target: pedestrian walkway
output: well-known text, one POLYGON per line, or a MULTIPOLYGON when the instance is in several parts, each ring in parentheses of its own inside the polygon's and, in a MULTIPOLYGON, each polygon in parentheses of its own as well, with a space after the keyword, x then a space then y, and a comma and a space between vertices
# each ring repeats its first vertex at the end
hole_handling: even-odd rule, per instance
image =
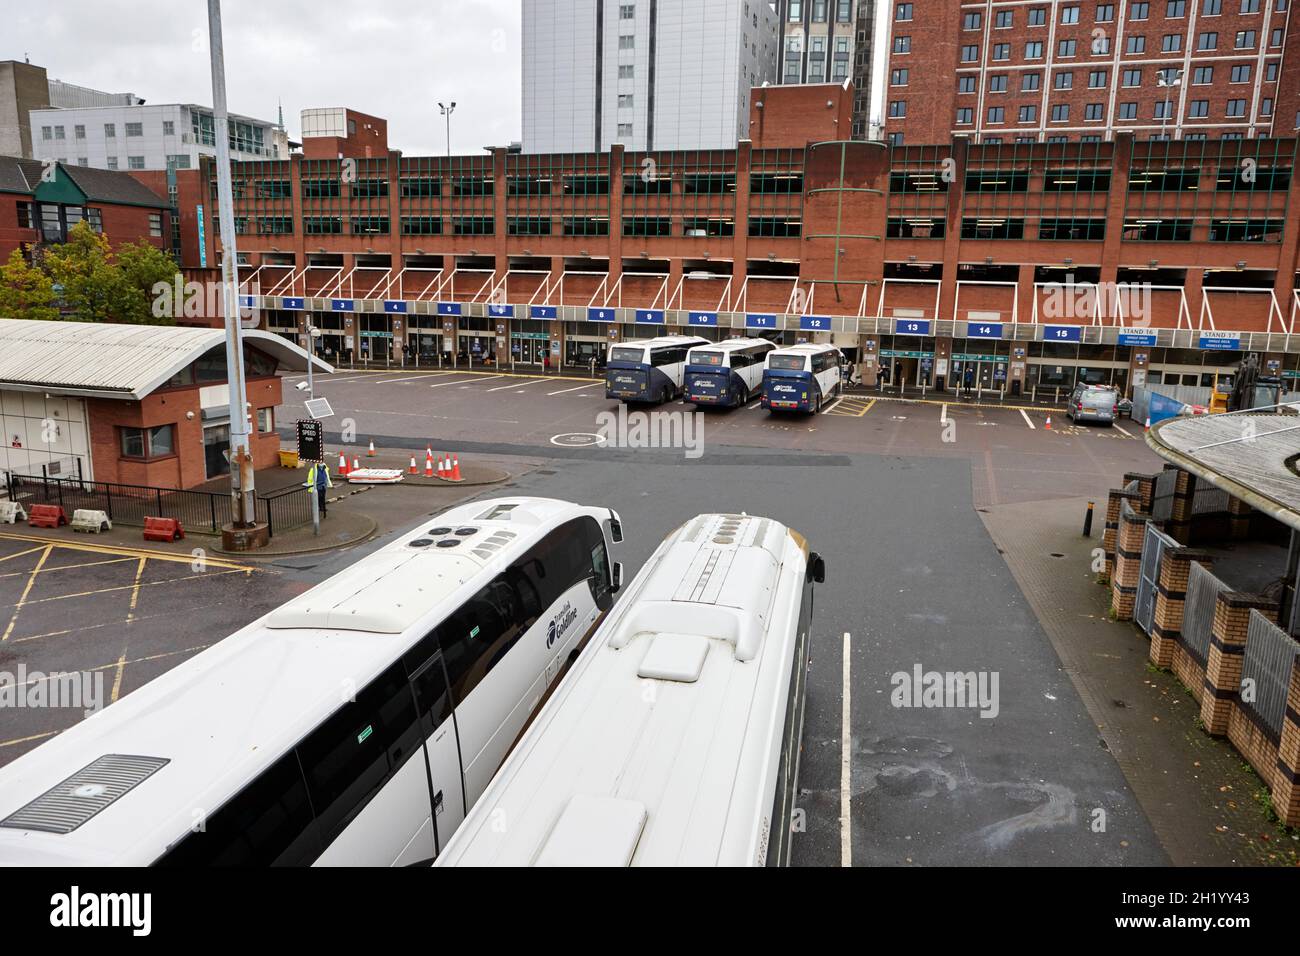
POLYGON ((1174 865, 1220 866, 1243 865, 1297 865, 1300 839, 1279 829, 1253 797, 1262 783, 1226 742, 1209 737, 1199 727, 1197 705, 1172 675, 1148 667, 1148 640, 1129 623, 1113 621, 1108 615, 1109 591, 1097 584, 1094 549, 1101 547, 1101 527, 1095 525, 1091 539, 1081 535, 1087 499, 1062 499, 980 508, 981 516, 1097 726, 1098 745, 1111 751, 1174 865))

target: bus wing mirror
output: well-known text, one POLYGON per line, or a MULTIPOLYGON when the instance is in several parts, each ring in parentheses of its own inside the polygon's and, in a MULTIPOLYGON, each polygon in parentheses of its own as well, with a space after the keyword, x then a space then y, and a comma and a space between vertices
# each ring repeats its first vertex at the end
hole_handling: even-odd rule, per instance
POLYGON ((621 543, 623 540, 623 532, 620 519, 611 510, 610 525, 610 535, 612 543, 621 543))
POLYGON ((814 552, 810 556, 808 565, 809 571, 809 575, 814 582, 820 584, 825 582, 825 562, 823 558, 820 554, 814 552))
POLYGON ((611 574, 611 584, 610 589, 611 593, 615 593, 621 590, 623 584, 624 572, 622 562, 616 562, 612 565, 611 574))

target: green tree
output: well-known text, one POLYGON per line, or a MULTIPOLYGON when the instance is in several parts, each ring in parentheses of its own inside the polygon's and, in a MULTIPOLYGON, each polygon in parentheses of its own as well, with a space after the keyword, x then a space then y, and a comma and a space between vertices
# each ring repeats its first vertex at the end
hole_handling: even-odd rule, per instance
POLYGON ((56 287, 63 306, 63 318, 76 321, 145 324, 175 324, 173 315, 157 316, 153 315, 153 286, 160 281, 172 283, 177 273, 174 262, 163 253, 144 242, 123 245, 114 253, 106 237, 94 231, 83 221, 70 229, 66 243, 46 247, 42 260, 43 267, 56 287))
POLYGON ((56 320, 60 317, 53 283, 49 276, 38 267, 29 264, 19 249, 14 249, 5 265, 0 266, 0 318, 43 320, 56 320))

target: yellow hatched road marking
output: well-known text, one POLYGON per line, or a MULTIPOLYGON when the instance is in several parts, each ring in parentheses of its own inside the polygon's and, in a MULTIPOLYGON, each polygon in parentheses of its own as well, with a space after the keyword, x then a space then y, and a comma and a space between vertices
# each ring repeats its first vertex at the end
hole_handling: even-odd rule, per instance
MULTIPOLYGON (((0 540, 12 540, 26 542, 40 541, 41 546, 55 547, 70 550, 124 557, 143 557, 176 563, 191 564, 197 559, 192 555, 149 549, 115 545, 82 543, 63 540, 52 541, 35 538, 31 536, 0 531, 0 540)), ((205 566, 242 570, 264 570, 255 566, 206 555, 202 559, 205 566)))
POLYGON ((17 602, 13 607, 13 612, 2 637, 0 637, 0 641, 8 641, 13 633, 19 613, 26 602, 40 569, 53 551, 54 545, 46 546, 36 566, 30 573, 22 594, 17 602))
POLYGON ((847 396, 834 408, 826 412, 827 415, 845 417, 862 417, 869 412, 876 402, 876 399, 865 399, 847 396))

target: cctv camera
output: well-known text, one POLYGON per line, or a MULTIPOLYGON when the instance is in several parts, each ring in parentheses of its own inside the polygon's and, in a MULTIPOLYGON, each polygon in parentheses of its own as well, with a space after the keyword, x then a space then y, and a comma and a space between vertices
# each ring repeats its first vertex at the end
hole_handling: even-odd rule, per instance
POLYGON ((303 381, 296 384, 295 388, 300 391, 305 391, 308 387, 308 382, 303 381))

